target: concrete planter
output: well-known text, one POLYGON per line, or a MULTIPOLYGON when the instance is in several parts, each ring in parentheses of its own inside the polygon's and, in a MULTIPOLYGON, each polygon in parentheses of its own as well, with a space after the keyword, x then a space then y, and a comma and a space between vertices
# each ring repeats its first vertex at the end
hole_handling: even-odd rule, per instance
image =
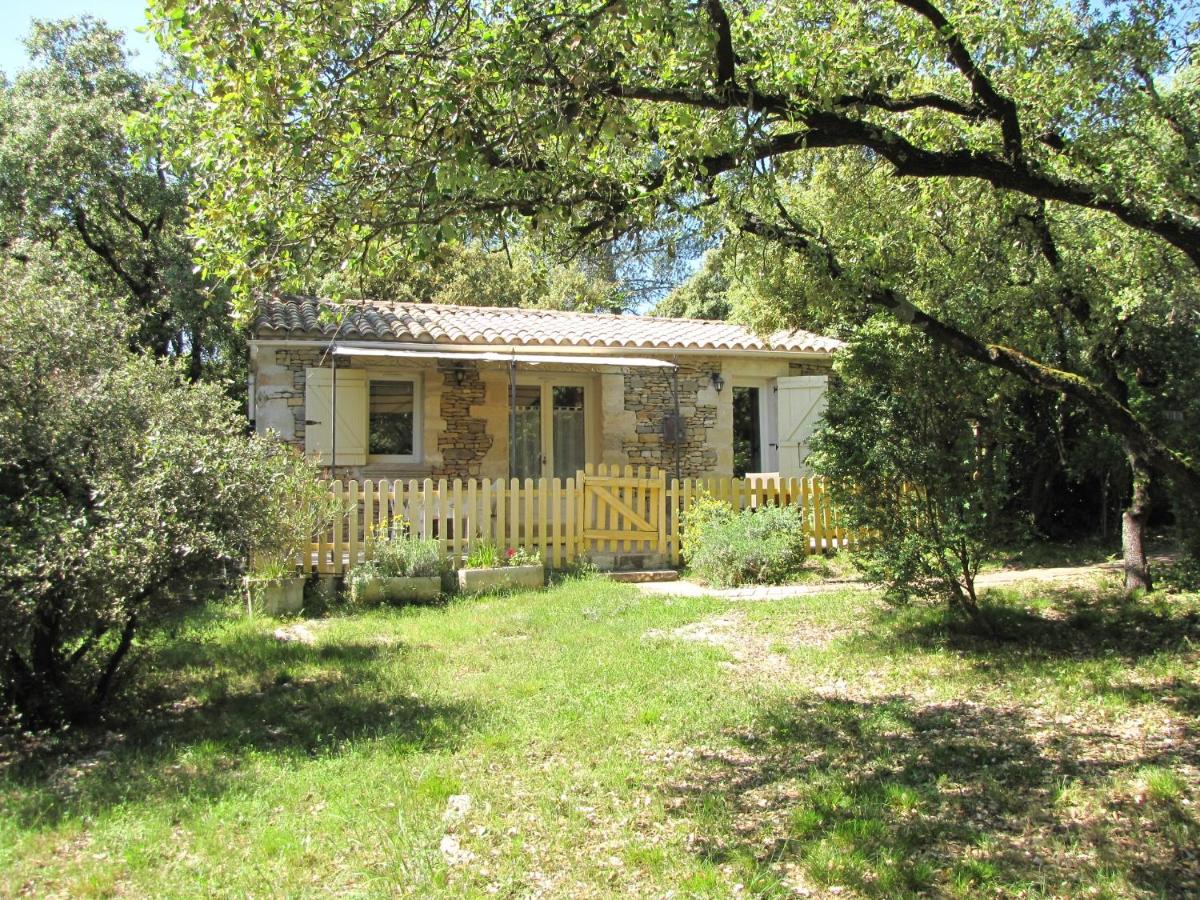
POLYGON ((432 601, 437 599, 441 592, 441 577, 436 575, 424 577, 393 577, 373 579, 361 587, 361 593, 356 593, 353 599, 357 604, 368 605, 390 602, 432 601))
POLYGON ((540 564, 528 565, 458 570, 458 583, 460 590, 469 593, 480 593, 497 590, 522 588, 531 589, 545 587, 545 568, 540 564))
POLYGON ((261 579, 247 578, 246 585, 253 610, 272 616, 293 614, 302 610, 304 599, 304 590, 307 579, 303 577, 287 577, 274 579, 261 579))

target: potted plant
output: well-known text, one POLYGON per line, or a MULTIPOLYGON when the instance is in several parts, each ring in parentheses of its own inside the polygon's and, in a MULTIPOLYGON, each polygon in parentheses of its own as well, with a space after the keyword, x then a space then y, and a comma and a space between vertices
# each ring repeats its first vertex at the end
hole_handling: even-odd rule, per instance
POLYGON ((357 605, 373 605, 385 602, 433 600, 440 596, 442 563, 440 545, 434 541, 398 537, 391 539, 377 540, 372 543, 372 559, 353 568, 348 579, 348 584, 351 601, 357 605))
POLYGON ((473 547, 464 562, 464 567, 458 570, 458 582, 460 590, 470 593, 479 593, 491 590, 518 588, 539 588, 545 585, 545 570, 540 555, 522 548, 509 548, 502 552, 493 544, 481 542, 473 547))
POLYGON ((296 574, 296 565, 278 557, 263 558, 257 556, 244 580, 248 612, 258 611, 272 616, 292 614, 300 611, 303 605, 304 589, 307 579, 296 574))
POLYGON ((342 503, 309 469, 299 467, 273 481, 264 492, 263 501, 273 513, 265 517, 249 540, 250 566, 243 583, 249 613, 256 609, 269 615, 293 614, 302 610, 306 577, 298 572, 301 555, 309 553, 314 534, 330 526, 343 512, 342 503))

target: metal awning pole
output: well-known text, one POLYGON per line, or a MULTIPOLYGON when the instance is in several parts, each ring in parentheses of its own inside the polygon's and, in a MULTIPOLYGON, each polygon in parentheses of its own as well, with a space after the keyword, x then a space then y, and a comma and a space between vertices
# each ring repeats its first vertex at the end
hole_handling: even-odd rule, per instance
POLYGON ((515 477, 516 443, 516 360, 515 351, 509 362, 509 406, 510 429, 509 436, 509 478, 515 477))
POLYGON ((332 418, 331 427, 331 458, 330 478, 336 478, 336 469, 337 419, 337 376, 336 353, 331 351, 332 375, 332 393, 331 414, 332 418))
POLYGON ((677 482, 681 482, 681 441, 683 425, 681 419, 678 379, 678 365, 671 369, 671 382, 675 424, 674 433, 675 455, 675 478, 677 482))

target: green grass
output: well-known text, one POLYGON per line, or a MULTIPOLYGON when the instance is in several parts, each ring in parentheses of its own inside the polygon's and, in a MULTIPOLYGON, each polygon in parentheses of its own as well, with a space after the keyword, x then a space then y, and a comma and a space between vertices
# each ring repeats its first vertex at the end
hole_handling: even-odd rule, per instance
POLYGON ((144 639, 142 685, 128 720, 9 759, 0 773, 0 895, 391 894, 458 896, 790 895, 799 890, 887 897, 912 895, 1135 896, 1198 891, 1200 756, 1194 736, 1200 714, 1200 606, 1192 595, 1160 596, 1135 605, 1081 591, 992 593, 994 636, 978 637, 930 606, 889 611, 872 595, 851 591, 770 603, 641 597, 631 585, 572 579, 546 591, 459 601, 440 607, 347 614, 312 623, 315 646, 274 641, 275 621, 241 619, 233 606, 217 605, 144 639))

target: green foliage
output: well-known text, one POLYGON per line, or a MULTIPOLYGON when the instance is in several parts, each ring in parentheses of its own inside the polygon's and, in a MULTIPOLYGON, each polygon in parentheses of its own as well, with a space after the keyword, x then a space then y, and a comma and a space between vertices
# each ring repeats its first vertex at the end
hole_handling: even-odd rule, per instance
POLYGON ((721 588, 749 584, 774 584, 786 581, 799 573, 805 562, 808 542, 800 509, 790 506, 769 506, 735 513, 729 504, 706 496, 698 499, 689 510, 684 520, 683 555, 692 571, 709 584, 721 588))
POLYGON ((730 279, 723 269, 726 255, 719 249, 705 254, 700 267, 689 279, 666 295, 652 310, 652 315, 675 318, 691 318, 711 320, 724 320, 730 318, 731 308, 728 296, 730 279))
POLYGON ((135 346, 187 358, 189 378, 234 376, 239 384, 245 350, 227 315, 228 292, 196 275, 187 224, 189 173, 164 161, 154 120, 163 82, 131 70, 121 34, 88 17, 52 22, 34 21, 27 45, 32 64, 0 86, 0 226, 4 253, 22 259, 31 248, 54 249, 59 265, 79 275, 125 310, 133 327, 127 339, 135 346))
POLYGON ((373 560, 355 565, 351 570, 347 579, 347 587, 351 603, 360 606, 366 604, 370 586, 381 579, 413 577, 431 577, 440 575, 444 567, 440 546, 437 541, 416 539, 403 536, 396 536, 374 541, 373 560))
POLYGON ((1013 535, 1005 533, 999 514, 1007 496, 1008 426, 1003 405, 996 402, 997 375, 981 367, 962 368, 961 364, 883 319, 866 324, 835 361, 838 384, 830 393, 824 427, 814 437, 812 463, 817 471, 829 476, 848 525, 865 535, 857 563, 869 580, 886 585, 888 599, 901 603, 916 595, 940 595, 974 615, 977 609, 974 579, 982 562, 1013 535))
POLYGON ((541 565, 543 561, 539 552, 522 547, 518 547, 509 549, 506 554, 505 564, 509 566, 520 566, 541 565))
POLYGON ((427 577, 438 575, 443 568, 440 546, 437 541, 397 537, 387 540, 377 541, 374 546, 374 567, 381 577, 427 577))
POLYGON ((464 567, 469 569, 494 568, 505 565, 505 558, 498 547, 493 543, 485 541, 481 541, 474 544, 464 561, 464 567))
POLYGON ((127 321, 70 274, 38 258, 28 263, 0 262, 0 542, 0 616, 6 624, 0 639, 0 698, 29 724, 86 718, 99 712, 112 694, 138 626, 204 593, 206 581, 224 576, 251 555, 276 557, 299 548, 300 533, 311 525, 322 494, 315 471, 288 447, 244 434, 244 420, 215 385, 187 385, 169 363, 126 353, 127 321))
POLYGON ((522 547, 501 549, 491 542, 481 541, 473 545, 464 562, 464 567, 470 569, 495 568, 508 566, 537 565, 543 563, 540 554, 522 547))
POLYGON ((432 249, 427 256, 415 260, 400 256, 379 259, 372 271, 334 269, 314 282, 308 272, 297 282, 297 288, 340 299, 376 299, 472 306, 522 307, 587 312, 623 312, 627 301, 619 286, 605 273, 578 263, 567 265, 555 263, 528 241, 520 241, 505 249, 486 249, 478 244, 444 243, 432 249))

